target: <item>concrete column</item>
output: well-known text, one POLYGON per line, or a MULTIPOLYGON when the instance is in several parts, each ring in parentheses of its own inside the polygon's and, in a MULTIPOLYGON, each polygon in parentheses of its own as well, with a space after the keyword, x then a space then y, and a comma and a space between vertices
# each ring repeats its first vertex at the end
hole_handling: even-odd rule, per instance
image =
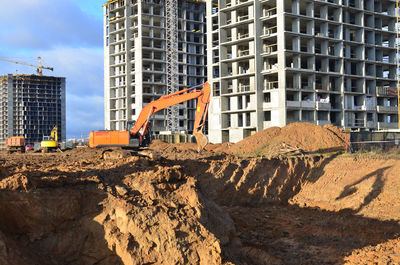
MULTIPOLYGON (((262 16, 262 9, 259 1, 254 1, 253 10, 254 17, 254 21, 253 28, 255 37, 253 42, 249 44, 250 53, 255 55, 254 62, 254 66, 255 78, 253 79, 255 84, 255 110, 256 110, 255 114, 257 122, 255 125, 257 131, 263 130, 263 111, 262 107, 263 103, 263 97, 264 83, 263 76, 259 74, 263 69, 263 61, 261 56, 257 56, 263 52, 262 41, 258 36, 261 36, 263 33, 262 21, 261 23, 258 18, 262 16)), ((252 80, 250 80, 250 85, 252 85, 252 80)))
POLYGON ((104 36, 103 40, 104 52, 104 123, 106 131, 111 129, 110 114, 110 74, 109 76, 110 70, 110 62, 109 57, 110 51, 109 44, 110 40, 108 38, 107 33, 108 21, 106 10, 107 6, 103 6, 103 26, 104 32, 103 36, 104 36))
POLYGON ((132 69, 132 64, 131 62, 132 58, 130 50, 132 49, 132 45, 131 38, 132 37, 131 24, 132 21, 130 17, 131 11, 131 7, 129 3, 126 3, 125 16, 125 33, 126 37, 125 46, 125 54, 127 55, 125 67, 126 85, 126 95, 125 93, 126 99, 126 117, 128 121, 132 119, 132 96, 131 98, 132 90, 132 73, 131 75, 132 69))
POLYGON ((63 78, 61 80, 61 89, 60 87, 61 93, 61 134, 61 141, 66 141, 66 80, 67 79, 63 78))
POLYGON ((12 74, 8 74, 8 136, 6 137, 10 137, 14 136, 14 122, 13 124, 14 116, 14 104, 13 97, 14 93, 13 82, 13 78, 12 74))
POLYGON ((285 57, 285 53, 284 49, 285 45, 285 33, 284 35, 285 27, 284 5, 284 1, 277 1, 277 29, 278 35, 277 39, 278 49, 278 82, 279 80, 278 97, 279 107, 271 111, 271 121, 272 125, 277 126, 286 126, 286 88, 285 57))

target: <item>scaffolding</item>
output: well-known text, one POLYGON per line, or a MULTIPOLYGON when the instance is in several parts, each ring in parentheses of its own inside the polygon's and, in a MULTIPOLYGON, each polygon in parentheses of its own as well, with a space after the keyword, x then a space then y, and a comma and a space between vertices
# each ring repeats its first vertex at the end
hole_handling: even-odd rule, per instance
MULTIPOLYGON (((166 42, 167 76, 167 94, 171 94, 178 91, 178 28, 178 0, 165 0, 166 14, 166 42)), ((166 128, 169 131, 175 133, 178 131, 179 121, 178 119, 179 109, 178 105, 174 105, 167 109, 166 128)))

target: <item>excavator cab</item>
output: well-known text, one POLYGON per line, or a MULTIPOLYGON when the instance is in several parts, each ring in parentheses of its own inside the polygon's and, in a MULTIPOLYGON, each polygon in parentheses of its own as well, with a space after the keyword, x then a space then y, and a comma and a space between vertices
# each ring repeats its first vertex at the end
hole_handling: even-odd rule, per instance
MULTIPOLYGON (((140 133, 134 134, 130 133, 130 138, 137 139, 139 139, 140 146, 144 147, 148 147, 150 144, 152 140, 151 122, 149 120, 149 124, 147 125, 147 129, 144 136, 140 133)), ((136 121, 134 120, 132 121, 127 121, 126 130, 130 132, 135 125, 136 121)))
POLYGON ((43 140, 41 142, 41 150, 44 154, 45 153, 49 151, 56 150, 58 146, 58 129, 56 124, 52 130, 50 136, 43 136, 43 140))
POLYGON ((131 130, 134 126, 136 121, 134 120, 132 121, 127 121, 126 128, 127 131, 131 131, 131 130))

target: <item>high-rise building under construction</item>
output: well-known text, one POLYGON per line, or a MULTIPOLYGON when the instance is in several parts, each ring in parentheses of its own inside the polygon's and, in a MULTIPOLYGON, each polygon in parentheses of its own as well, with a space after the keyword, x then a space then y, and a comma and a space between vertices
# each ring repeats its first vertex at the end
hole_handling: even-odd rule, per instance
POLYGON ((304 121, 321 125, 332 124, 353 130, 384 129, 393 129, 398 127, 397 103, 396 50, 396 1, 389 0, 211 0, 207 2, 207 26, 208 78, 213 88, 209 116, 209 137, 212 142, 238 141, 260 130, 273 126, 284 126, 295 121, 304 121))
POLYGON ((61 77, 34 75, 17 75, 9 74, 0 76, 0 147, 5 148, 5 138, 13 136, 24 136, 26 144, 33 144, 42 140, 44 136, 48 136, 55 125, 57 125, 59 134, 58 136, 61 141, 65 141, 66 137, 66 113, 65 90, 65 78, 61 77))
MULTIPOLYGON (((167 31, 167 14, 166 1, 160 0, 148 0, 144 1, 130 0, 110 0, 103 6, 104 16, 104 57, 105 75, 104 79, 105 99, 105 128, 113 130, 124 130, 128 121, 136 120, 140 112, 145 105, 167 93, 168 66, 167 31)), ((206 75, 206 42, 205 31, 206 27, 205 2, 197 0, 177 0, 177 14, 175 27, 177 36, 176 50, 177 62, 177 90, 205 83, 206 75)), ((191 101, 180 104, 177 115, 179 123, 177 129, 181 131, 192 132, 195 114, 195 101, 191 101)), ((152 116, 152 133, 158 133, 166 130, 167 120, 166 109, 152 116)))

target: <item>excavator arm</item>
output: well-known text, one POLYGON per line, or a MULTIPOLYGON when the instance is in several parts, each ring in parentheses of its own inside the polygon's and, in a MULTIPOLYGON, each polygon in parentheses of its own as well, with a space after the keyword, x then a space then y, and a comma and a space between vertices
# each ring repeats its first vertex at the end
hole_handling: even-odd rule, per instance
POLYGON ((190 100, 197 98, 197 103, 194 126, 193 133, 196 139, 199 150, 202 150, 208 143, 208 139, 202 132, 207 115, 210 99, 210 85, 207 81, 202 87, 198 86, 182 90, 172 94, 165 95, 154 101, 149 103, 143 108, 130 132, 133 136, 138 137, 141 144, 144 140, 151 116, 157 112, 171 106, 190 100))
POLYGON ((50 138, 51 139, 57 142, 58 140, 58 129, 57 125, 52 129, 51 133, 50 138))

